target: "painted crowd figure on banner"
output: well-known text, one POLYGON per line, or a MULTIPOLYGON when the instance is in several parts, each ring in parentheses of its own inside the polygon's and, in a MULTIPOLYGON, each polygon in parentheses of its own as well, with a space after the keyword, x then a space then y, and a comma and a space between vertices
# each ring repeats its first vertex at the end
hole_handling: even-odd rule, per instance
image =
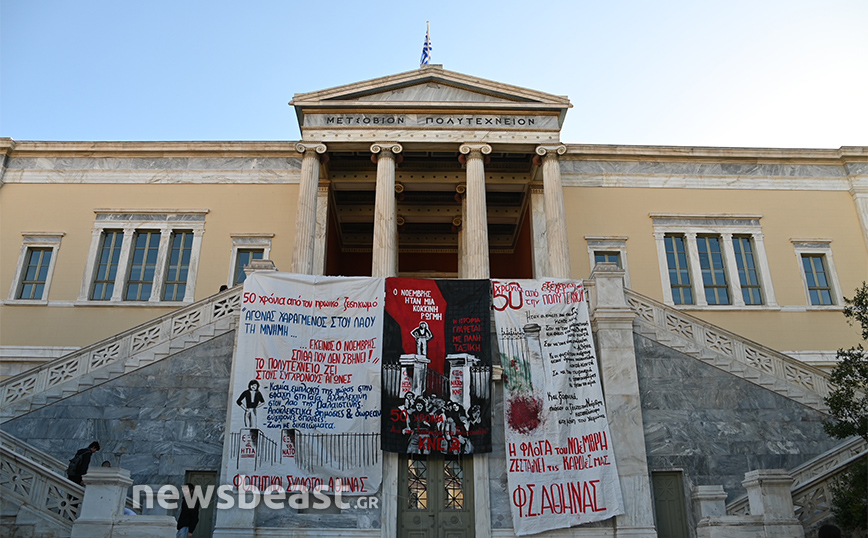
POLYGON ((486 280, 436 280, 392 278, 386 280, 386 312, 384 323, 382 449, 393 452, 415 454, 466 454, 490 452, 491 405, 490 396, 491 356, 488 334, 490 315, 490 283, 486 280))

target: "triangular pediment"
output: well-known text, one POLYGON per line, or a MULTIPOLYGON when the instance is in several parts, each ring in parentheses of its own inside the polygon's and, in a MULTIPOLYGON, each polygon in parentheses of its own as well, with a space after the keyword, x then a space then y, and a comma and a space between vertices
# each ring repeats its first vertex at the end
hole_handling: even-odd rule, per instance
POLYGON ((440 66, 426 66, 421 69, 309 93, 296 94, 290 104, 298 108, 313 106, 375 106, 379 103, 387 106, 419 104, 429 105, 483 105, 487 103, 498 106, 508 105, 567 109, 571 106, 568 98, 470 76, 445 70, 440 66))
POLYGON ((402 102, 430 102, 453 103, 505 103, 516 102, 515 100, 499 96, 452 86, 441 81, 431 81, 420 83, 385 91, 361 95, 344 99, 349 101, 379 103, 402 102))

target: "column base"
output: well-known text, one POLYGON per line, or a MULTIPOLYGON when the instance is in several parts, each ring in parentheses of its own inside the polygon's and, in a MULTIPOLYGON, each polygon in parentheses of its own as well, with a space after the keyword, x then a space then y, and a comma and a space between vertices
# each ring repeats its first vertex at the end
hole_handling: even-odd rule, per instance
POLYGON ((657 538, 658 535, 655 527, 620 527, 615 530, 615 538, 624 538, 628 537, 635 538, 657 538))

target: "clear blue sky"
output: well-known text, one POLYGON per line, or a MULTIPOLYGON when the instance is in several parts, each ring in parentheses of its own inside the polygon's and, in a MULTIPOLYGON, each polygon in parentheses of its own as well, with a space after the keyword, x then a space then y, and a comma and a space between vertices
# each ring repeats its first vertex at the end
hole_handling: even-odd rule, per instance
POLYGON ((836 148, 845 145, 868 145, 868 0, 572 1, 409 1, 405 2, 253 1, 0 0, 0 136, 23 140, 295 140, 300 137, 295 115, 287 103, 296 94, 417 69, 427 20, 431 22, 434 62, 446 69, 569 97, 575 107, 568 113, 561 140, 568 143, 836 148))

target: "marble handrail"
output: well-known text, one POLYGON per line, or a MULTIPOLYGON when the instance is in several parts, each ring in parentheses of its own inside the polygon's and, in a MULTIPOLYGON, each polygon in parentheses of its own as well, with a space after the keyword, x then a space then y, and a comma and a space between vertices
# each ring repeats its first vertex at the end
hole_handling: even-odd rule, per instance
POLYGON ((69 464, 60 460, 34 447, 4 431, 0 430, 0 446, 12 452, 16 453, 57 473, 62 475, 69 464))
POLYGON ((73 522, 79 516, 84 495, 84 487, 73 483, 40 464, 12 450, 4 443, 0 448, 0 490, 7 501, 14 500, 35 509, 38 513, 71 530, 73 522))
POLYGON ((824 413, 829 413, 823 398, 829 395, 831 386, 826 373, 822 370, 705 321, 630 290, 625 290, 627 302, 636 315, 636 321, 640 324, 665 333, 669 337, 691 348, 681 352, 707 361, 707 357, 697 350, 703 350, 717 359, 708 361, 712 364, 734 375, 796 400, 824 413))
POLYGON ((198 332, 220 324, 224 332, 235 327, 239 317, 242 288, 238 286, 217 294, 154 319, 146 323, 12 377, 0 381, 0 424, 47 403, 33 401, 40 394, 50 394, 59 399, 151 363, 158 352, 168 356, 170 346, 176 346, 174 352, 199 343, 184 341, 198 332), (109 367, 121 363, 121 372, 112 372, 109 367), (83 385, 86 376, 91 384, 83 385))
MULTIPOLYGON (((868 456, 868 443, 860 437, 854 437, 826 452, 788 471, 794 480, 792 488, 793 500, 797 518, 807 527, 821 521, 831 514, 831 495, 827 487, 855 461, 868 456)), ((726 506, 726 510, 728 515, 749 515, 749 506, 747 494, 736 499, 726 506)))

